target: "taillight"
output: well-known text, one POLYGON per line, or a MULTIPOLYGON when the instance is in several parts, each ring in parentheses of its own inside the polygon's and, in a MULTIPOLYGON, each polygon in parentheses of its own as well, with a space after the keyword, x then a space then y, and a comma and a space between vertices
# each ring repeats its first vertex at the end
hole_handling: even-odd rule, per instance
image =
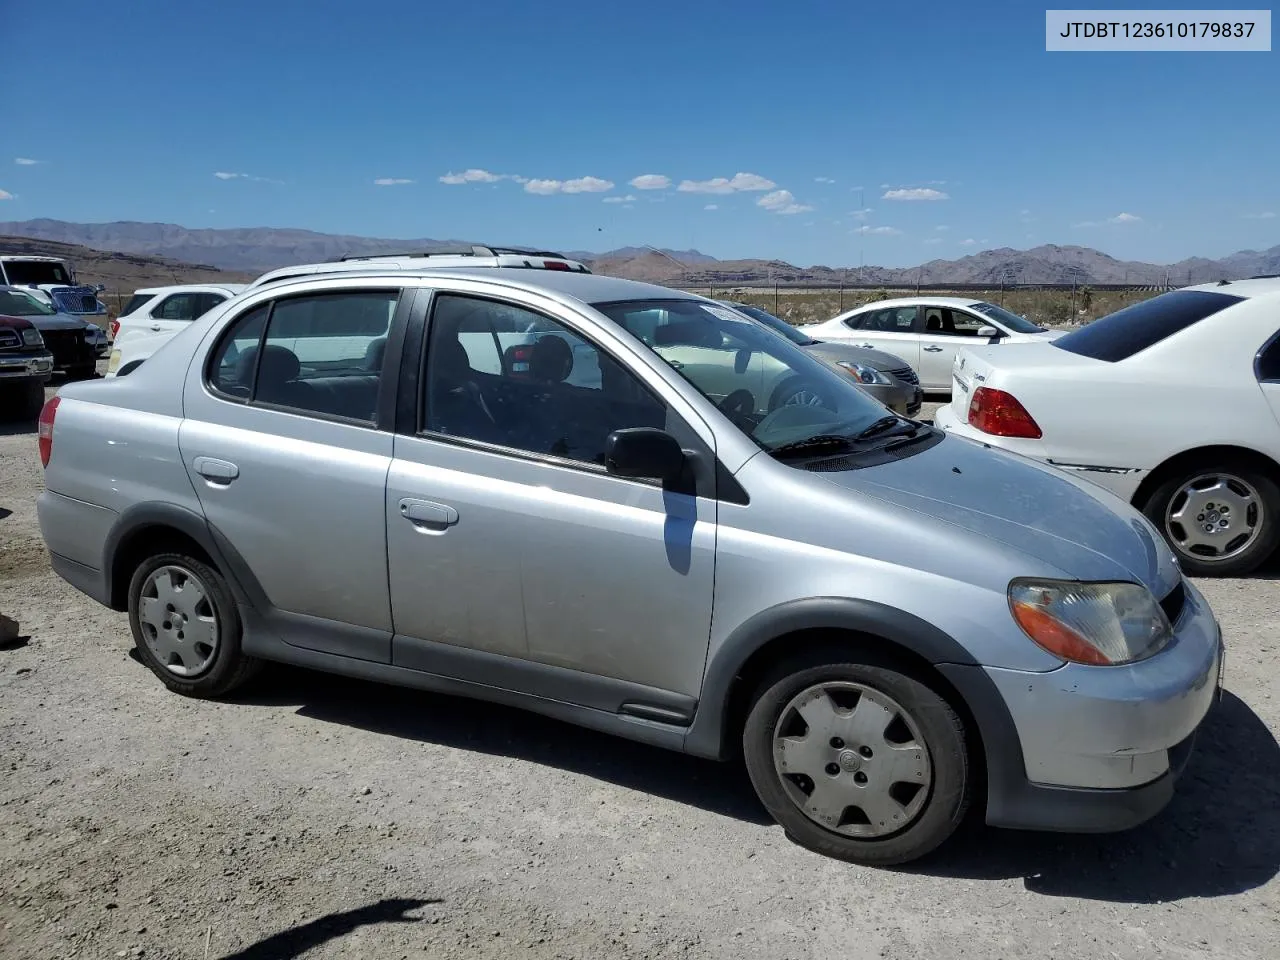
POLYGON ((112 319, 109 324, 109 331, 111 339, 115 339, 118 334, 120 324, 118 319, 112 319))
POLYGON ((1014 396, 1002 390, 980 386, 973 394, 968 413, 968 422, 980 431, 996 436, 1035 439, 1042 438, 1042 430, 1024 407, 1014 396))
POLYGON ((59 396, 54 396, 45 403, 40 414, 38 424, 38 444, 39 454, 43 467, 47 467, 51 457, 55 416, 60 400, 59 396))
POLYGON ((556 261, 547 260, 542 263, 544 269, 564 271, 571 271, 571 267, 567 263, 556 261))

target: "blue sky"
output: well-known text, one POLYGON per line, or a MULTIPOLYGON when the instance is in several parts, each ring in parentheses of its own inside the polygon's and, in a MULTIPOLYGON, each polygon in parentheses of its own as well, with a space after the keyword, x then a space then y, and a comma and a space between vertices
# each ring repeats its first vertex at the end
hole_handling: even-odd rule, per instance
POLYGON ((1045 53, 1044 7, 1020 2, 883 4, 739 0, 582 4, 383 2, 363 4, 325 0, 60 1, 55 10, 39 0, 6 0, 3 14, 6 56, 0 219, 159 220, 191 227, 273 226, 387 237, 459 238, 598 250, 633 244, 698 248, 719 257, 771 256, 806 265, 907 264, 999 246, 1080 243, 1120 257, 1162 262, 1280 244, 1280 129, 1275 122, 1279 53, 1045 53))

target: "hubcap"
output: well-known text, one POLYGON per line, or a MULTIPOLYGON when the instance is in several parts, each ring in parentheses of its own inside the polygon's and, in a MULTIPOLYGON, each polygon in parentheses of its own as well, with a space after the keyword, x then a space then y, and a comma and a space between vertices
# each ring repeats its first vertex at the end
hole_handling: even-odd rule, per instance
POLYGON ((161 664, 174 675, 189 678, 200 674, 211 665, 218 647, 219 629, 217 614, 208 596, 207 588, 195 575, 182 567, 170 565, 158 568, 148 576, 141 590, 138 612, 141 629, 148 647, 161 664))
POLYGON ((807 688, 787 703, 774 729, 774 768, 789 798, 807 817, 825 828, 853 837, 876 838, 902 830, 916 819, 928 800, 932 778, 929 753, 915 720, 901 705, 884 693, 854 682, 827 682, 807 688))
POLYGON ((1199 560, 1211 562, 1227 560, 1240 554, 1251 546, 1261 531, 1264 520, 1263 506, 1257 491, 1247 482, 1231 474, 1211 473, 1194 478, 1183 485, 1171 499, 1166 511, 1165 525, 1169 538, 1182 552, 1199 560))

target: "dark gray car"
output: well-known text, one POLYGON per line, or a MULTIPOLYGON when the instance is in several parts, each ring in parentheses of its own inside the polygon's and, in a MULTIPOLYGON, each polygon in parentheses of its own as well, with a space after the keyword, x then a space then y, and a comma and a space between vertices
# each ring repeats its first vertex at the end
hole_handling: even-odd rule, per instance
POLYGON ((850 377, 865 391, 895 412, 912 418, 920 411, 923 395, 916 373, 905 360, 889 353, 842 343, 825 342, 814 339, 796 327, 756 306, 734 301, 721 300, 720 302, 761 322, 803 348, 812 355, 850 377))
POLYGON ((0 314, 23 317, 39 330, 53 358, 54 369, 72 379, 82 379, 94 376, 98 359, 106 357, 110 346, 107 332, 87 317, 59 311, 21 287, 0 286, 0 314))

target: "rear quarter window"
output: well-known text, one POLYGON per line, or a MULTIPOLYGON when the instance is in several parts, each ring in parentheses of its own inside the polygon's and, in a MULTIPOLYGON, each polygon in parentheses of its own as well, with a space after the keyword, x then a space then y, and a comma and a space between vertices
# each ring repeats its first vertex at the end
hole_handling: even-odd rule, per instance
POLYGON ((120 315, 123 317, 131 316, 154 298, 156 294, 134 294, 128 302, 120 315))
POLYGON ((1214 314, 1241 301, 1243 297, 1207 291, 1180 290, 1167 293, 1122 309, 1052 342, 1054 346, 1072 353, 1108 362, 1117 362, 1128 358, 1214 314))

